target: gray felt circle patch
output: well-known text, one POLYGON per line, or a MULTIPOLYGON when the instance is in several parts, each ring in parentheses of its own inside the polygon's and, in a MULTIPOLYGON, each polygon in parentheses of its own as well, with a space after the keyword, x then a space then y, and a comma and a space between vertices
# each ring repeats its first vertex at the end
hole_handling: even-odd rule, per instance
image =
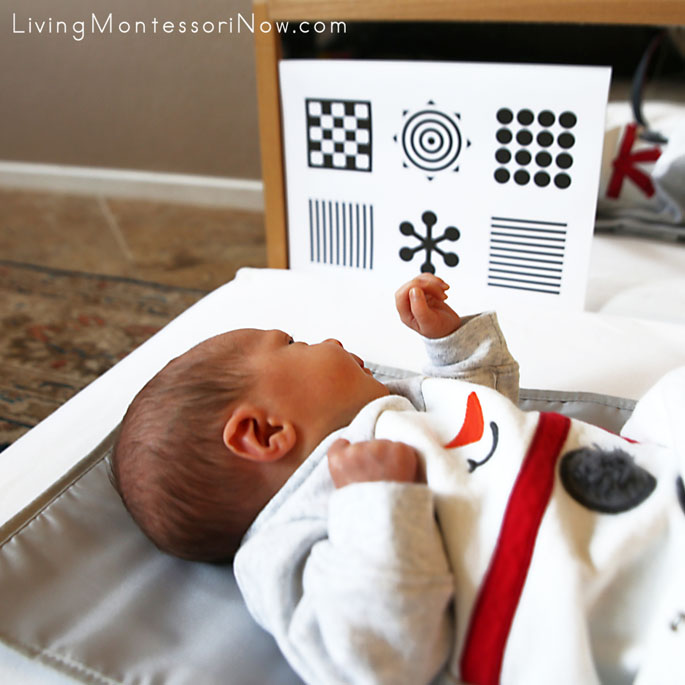
POLYGON ((684 514, 685 512, 685 485, 681 476, 679 476, 676 481, 676 490, 679 503, 684 514))
POLYGON ((656 479, 647 471, 634 463, 632 456, 622 449, 604 450, 595 445, 591 447, 584 447, 570 452, 563 457, 560 464, 560 478, 569 495, 582 505, 593 511, 615 514, 627 511, 639 505, 649 497, 656 487, 656 479))

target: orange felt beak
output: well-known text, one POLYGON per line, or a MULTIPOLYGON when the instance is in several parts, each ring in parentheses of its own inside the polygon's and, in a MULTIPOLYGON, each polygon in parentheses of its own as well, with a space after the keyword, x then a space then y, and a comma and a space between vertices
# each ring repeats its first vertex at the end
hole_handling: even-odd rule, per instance
POLYGON ((467 399, 467 404, 464 422, 458 433, 450 442, 445 445, 445 448, 453 448, 462 446, 479 441, 482 438, 484 430, 484 422, 482 409, 476 392, 471 392, 467 399))

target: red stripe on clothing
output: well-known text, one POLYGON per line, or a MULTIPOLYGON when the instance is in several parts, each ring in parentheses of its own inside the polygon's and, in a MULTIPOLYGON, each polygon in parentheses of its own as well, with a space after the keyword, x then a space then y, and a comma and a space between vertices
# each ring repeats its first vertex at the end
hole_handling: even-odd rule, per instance
POLYGON ((541 413, 537 428, 509 498, 496 547, 473 610, 461 658, 461 679, 473 685, 493 685, 499 682, 505 647, 532 557, 539 527, 553 490, 556 463, 570 427, 570 418, 554 413, 541 413))

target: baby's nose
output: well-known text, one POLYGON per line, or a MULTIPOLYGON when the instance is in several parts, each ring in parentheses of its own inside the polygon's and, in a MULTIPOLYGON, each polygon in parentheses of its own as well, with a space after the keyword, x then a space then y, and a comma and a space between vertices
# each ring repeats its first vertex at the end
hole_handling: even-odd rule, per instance
POLYGON ((323 341, 325 343, 333 343, 339 345, 340 347, 344 347, 342 343, 338 340, 336 339, 330 338, 323 341))

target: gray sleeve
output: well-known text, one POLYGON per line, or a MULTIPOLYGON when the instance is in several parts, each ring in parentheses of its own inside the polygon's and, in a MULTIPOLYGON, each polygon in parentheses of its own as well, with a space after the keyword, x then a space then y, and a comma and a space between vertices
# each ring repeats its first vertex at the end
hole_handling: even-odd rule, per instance
POLYGON ((435 518, 432 494, 424 485, 377 482, 350 485, 335 492, 330 501, 327 537, 315 543, 301 565, 283 570, 298 577, 287 579, 279 574, 270 580, 299 588, 297 600, 272 606, 260 616, 260 623, 273 634, 286 658, 305 681, 312 684, 373 683, 393 685, 429 683, 446 663, 452 642, 451 602, 453 594, 453 581, 435 518))
POLYGON ((463 318, 461 327, 450 335, 437 339, 424 338, 430 364, 423 371, 430 376, 455 378, 487 386, 497 390, 514 402, 518 403, 519 375, 519 365, 510 353, 494 312, 488 312, 463 318))

